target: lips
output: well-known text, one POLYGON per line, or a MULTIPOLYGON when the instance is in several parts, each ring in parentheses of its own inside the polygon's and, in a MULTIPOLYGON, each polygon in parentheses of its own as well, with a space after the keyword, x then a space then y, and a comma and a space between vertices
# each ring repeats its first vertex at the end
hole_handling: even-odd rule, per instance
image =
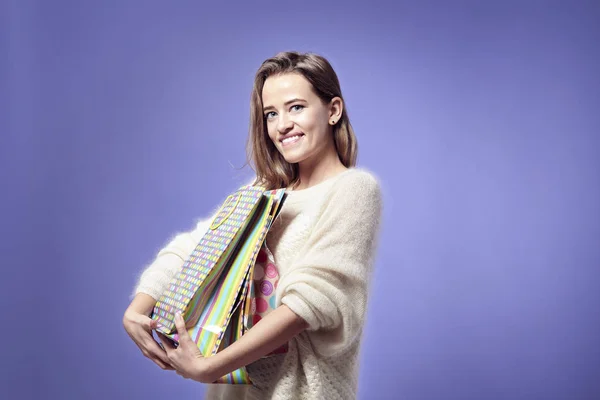
POLYGON ((302 133, 292 133, 294 134, 289 134, 279 139, 281 140, 278 140, 282 143, 284 143, 283 141, 290 138, 298 136, 304 136, 304 134, 302 133))
POLYGON ((297 134, 288 135, 279 141, 283 147, 293 146, 294 145, 300 141, 304 135, 305 134, 299 133, 301 134, 295 133, 297 134))

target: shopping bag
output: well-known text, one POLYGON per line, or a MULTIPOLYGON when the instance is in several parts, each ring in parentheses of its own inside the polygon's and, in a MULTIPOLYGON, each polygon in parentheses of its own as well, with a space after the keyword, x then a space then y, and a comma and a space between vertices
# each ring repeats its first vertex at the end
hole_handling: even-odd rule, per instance
MULTIPOLYGON (((249 329, 276 308, 276 298, 275 293, 279 280, 279 270, 275 262, 274 257, 267 245, 266 240, 260 249, 255 263, 252 268, 252 279, 248 281, 250 286, 249 293, 245 306, 246 310, 243 321, 244 325, 244 331, 249 329)), ((276 354, 286 353, 288 350, 288 344, 286 343, 265 356, 266 357, 276 354)))
MULTIPOLYGON (((157 331, 177 342, 178 338, 174 322, 174 315, 178 312, 182 313, 189 334, 205 358, 213 355, 238 339, 244 332, 245 305, 249 294, 252 269, 270 226, 280 210, 285 198, 285 189, 266 191, 262 187, 244 186, 228 197, 217 214, 209 229, 156 304, 151 317, 157 321, 157 331)), ((216 381, 216 383, 251 383, 245 368, 241 368, 216 381)))

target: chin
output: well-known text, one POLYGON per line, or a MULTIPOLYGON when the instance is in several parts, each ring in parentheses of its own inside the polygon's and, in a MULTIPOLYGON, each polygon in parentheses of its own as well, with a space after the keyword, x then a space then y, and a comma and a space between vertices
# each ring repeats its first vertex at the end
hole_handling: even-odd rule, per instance
POLYGON ((307 158, 305 154, 303 153, 299 154, 295 153, 290 154, 285 152, 280 149, 278 149, 281 155, 282 155, 286 162, 293 164, 298 163, 302 161, 307 158))
POLYGON ((296 164, 301 162, 306 158, 302 157, 286 157, 284 156, 285 161, 291 164, 296 164))
POLYGON ((287 154, 285 152, 281 152, 282 156, 288 163, 292 164, 296 164, 304 162, 309 159, 315 159, 315 156, 318 160, 319 155, 310 149, 297 149, 302 151, 297 151, 291 152, 287 154))

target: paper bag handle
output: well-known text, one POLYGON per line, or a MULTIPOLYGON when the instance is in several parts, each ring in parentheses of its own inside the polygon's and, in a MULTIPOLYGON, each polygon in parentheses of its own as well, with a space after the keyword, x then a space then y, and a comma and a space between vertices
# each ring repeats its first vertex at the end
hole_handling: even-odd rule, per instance
POLYGON ((211 230, 214 230, 220 227, 232 214, 239 203, 241 199, 242 195, 242 193, 237 194, 237 199, 231 209, 227 214, 225 217, 223 217, 219 223, 215 225, 215 222, 218 218, 218 216, 222 211, 229 203, 231 199, 235 196, 234 194, 230 195, 229 195, 217 214, 217 216, 213 222, 212 223, 210 227, 211 230))

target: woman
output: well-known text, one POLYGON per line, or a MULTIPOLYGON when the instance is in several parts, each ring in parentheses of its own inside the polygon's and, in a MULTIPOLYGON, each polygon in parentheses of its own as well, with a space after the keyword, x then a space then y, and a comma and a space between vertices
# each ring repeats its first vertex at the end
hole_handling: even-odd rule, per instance
POLYGON ((352 399, 356 397, 359 349, 382 210, 381 190, 377 179, 368 171, 356 167, 357 143, 346 110, 337 76, 327 59, 312 53, 283 52, 265 61, 256 73, 251 102, 251 124, 248 145, 249 160, 255 165, 256 177, 254 184, 271 189, 285 187, 288 196, 266 239, 279 271, 280 280, 276 289, 276 308, 256 324, 238 341, 214 356, 203 358, 185 330, 182 319, 175 319, 181 341, 177 349, 161 337, 161 346, 151 337, 155 322, 149 317, 157 299, 207 230, 214 215, 198 222, 194 230, 178 235, 158 253, 156 259, 141 275, 132 301, 123 318, 125 329, 146 356, 164 369, 173 369, 183 377, 209 383, 246 364, 254 385, 210 385, 207 392, 208 399, 352 399), (286 344, 287 353, 264 356, 286 344))

